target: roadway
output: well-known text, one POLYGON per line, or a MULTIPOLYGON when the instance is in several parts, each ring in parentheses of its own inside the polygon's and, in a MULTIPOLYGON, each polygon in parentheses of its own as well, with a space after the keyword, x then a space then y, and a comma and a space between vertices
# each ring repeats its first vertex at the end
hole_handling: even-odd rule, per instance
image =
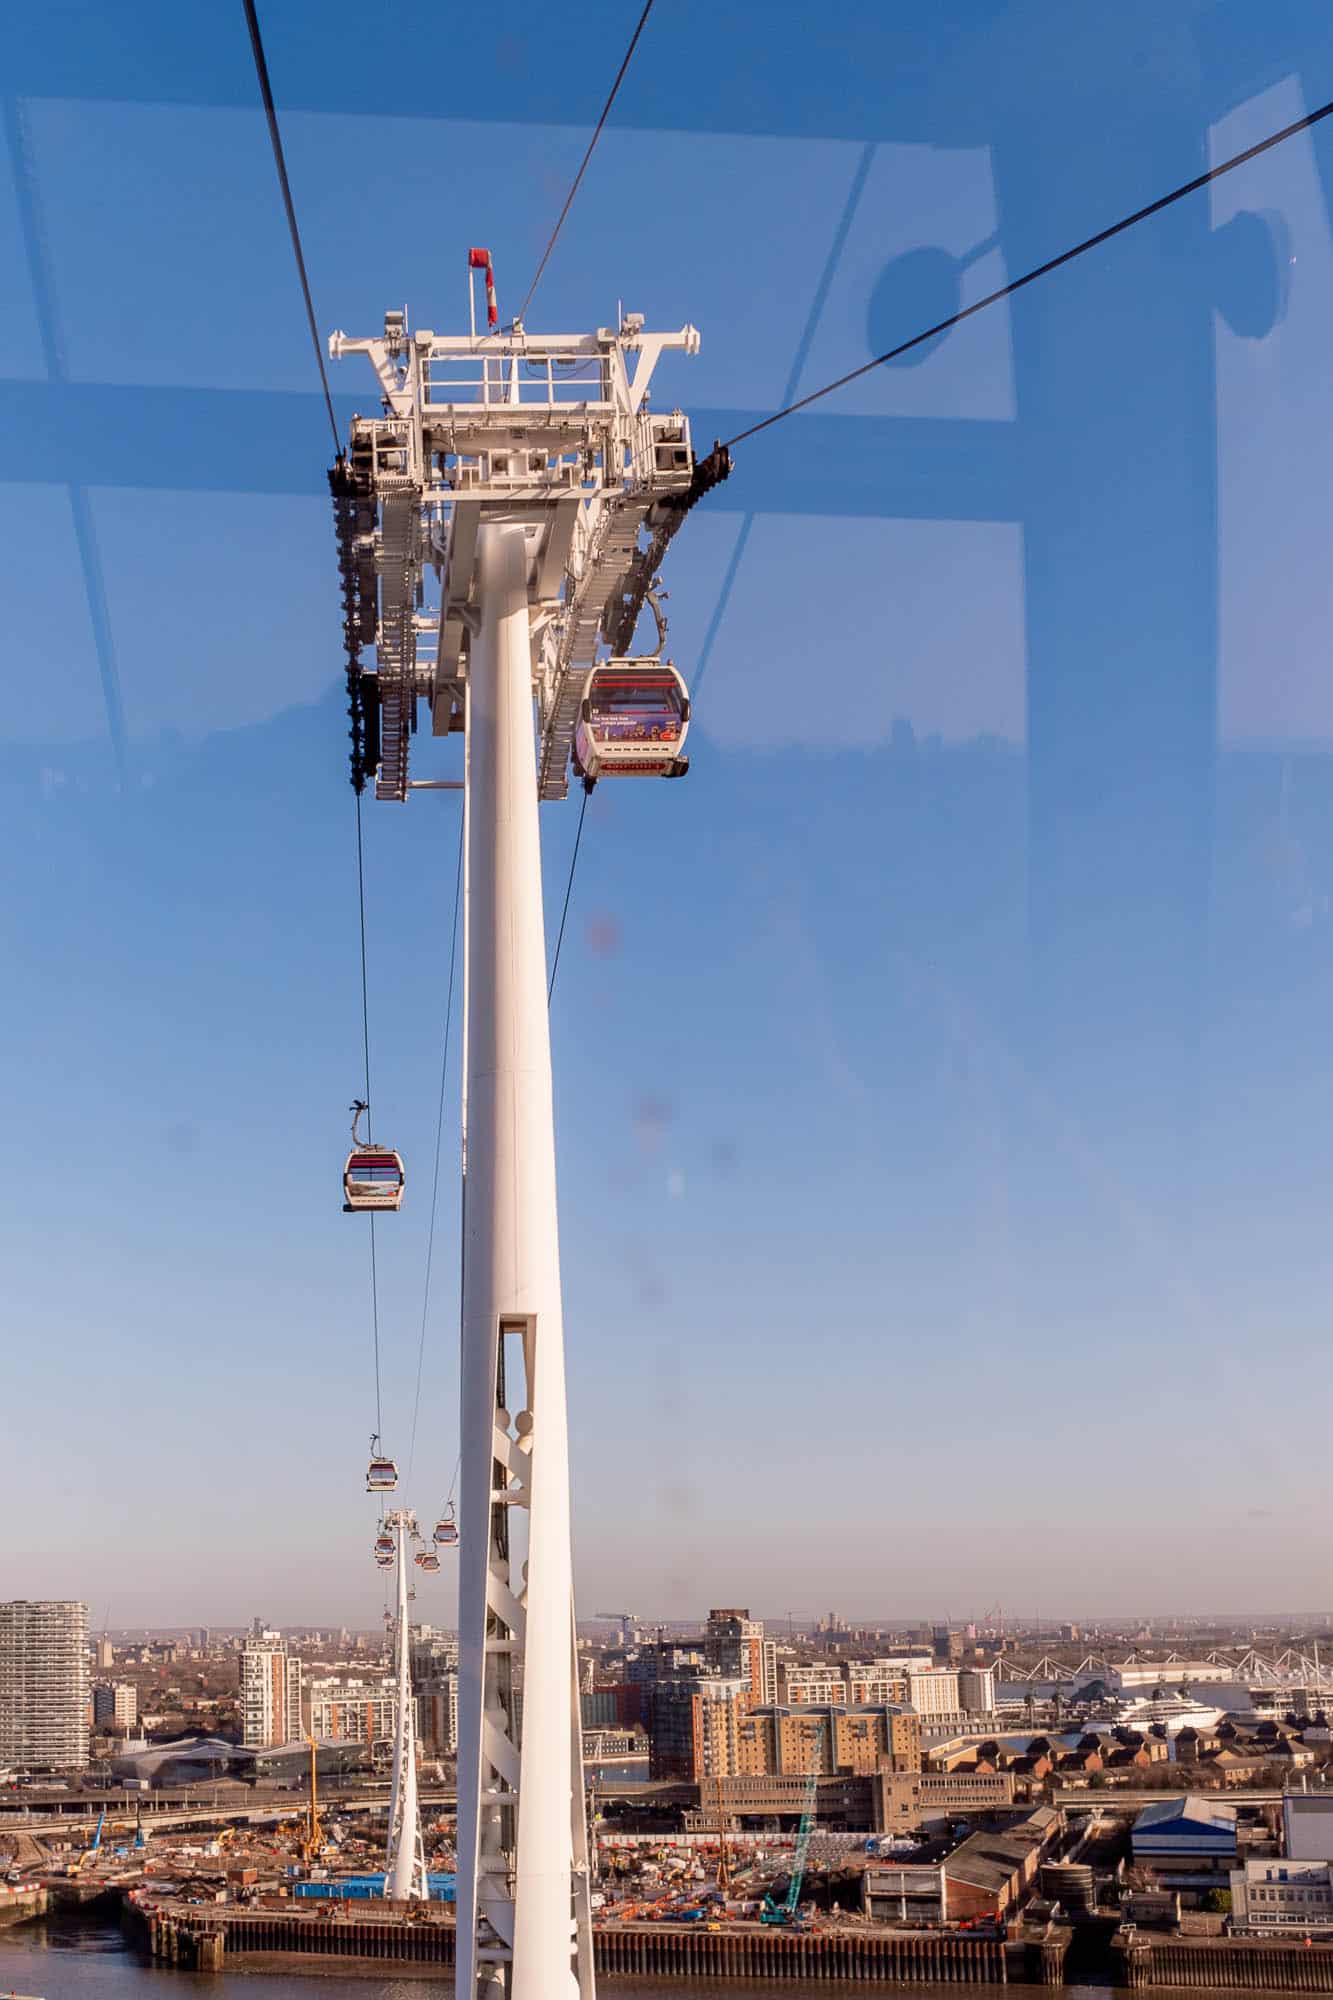
MULTIPOLYGON (((108 1835, 118 1828, 133 1830, 139 1813, 146 1832, 161 1831, 177 1827, 234 1824, 262 1826, 306 1815, 309 1797, 289 1796, 281 1800, 258 1804, 252 1799, 183 1804, 179 1801, 154 1802, 151 1794, 131 1795, 118 1794, 105 1805, 108 1835)), ((71 1807, 51 1814, 0 1805, 0 1832, 9 1827, 33 1834, 69 1831, 73 1825, 94 1825, 103 1808, 100 1802, 85 1806, 81 1800, 69 1802, 71 1807)), ((327 1797, 321 1788, 320 1807, 326 1817, 388 1810, 389 1792, 327 1797)), ((456 1809, 456 1791, 422 1791, 422 1808, 456 1809)))

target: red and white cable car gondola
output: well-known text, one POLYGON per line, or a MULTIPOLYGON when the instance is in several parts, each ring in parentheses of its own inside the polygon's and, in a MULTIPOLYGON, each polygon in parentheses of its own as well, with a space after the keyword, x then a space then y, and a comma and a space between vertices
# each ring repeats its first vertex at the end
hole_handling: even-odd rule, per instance
POLYGON ((453 1504, 447 1503, 443 1515, 436 1523, 433 1532, 433 1538, 436 1544, 444 1546, 456 1546, 459 1539, 453 1504))
POLYGON ((402 1159, 396 1151, 360 1142, 358 1130, 360 1117, 368 1108, 365 1102, 357 1100, 353 1106, 352 1146, 344 1171, 344 1212, 397 1210, 401 1202, 405 1181, 402 1159))
POLYGON ((433 1550, 427 1547, 417 1552, 414 1557, 415 1564, 425 1572, 438 1572, 441 1566, 439 1557, 433 1550))
POLYGON ((386 1555, 381 1553, 376 1553, 374 1558, 377 1566, 382 1569, 386 1569, 394 1566, 395 1557, 391 1554, 386 1555))
POLYGON ((690 701, 684 681, 670 662, 657 657, 609 659, 594 667, 587 677, 574 737, 572 763, 575 771, 589 788, 602 777, 623 776, 682 777, 689 765, 682 753, 690 718, 690 701))
POLYGON ((392 1557, 395 1551, 394 1539, 387 1534, 380 1534, 374 1544, 374 1551, 375 1555, 386 1554, 392 1557))
POLYGON ((381 1455, 378 1436, 371 1436, 371 1455, 367 1473, 366 1488, 368 1492, 393 1491, 397 1483, 396 1464, 391 1458, 381 1455))

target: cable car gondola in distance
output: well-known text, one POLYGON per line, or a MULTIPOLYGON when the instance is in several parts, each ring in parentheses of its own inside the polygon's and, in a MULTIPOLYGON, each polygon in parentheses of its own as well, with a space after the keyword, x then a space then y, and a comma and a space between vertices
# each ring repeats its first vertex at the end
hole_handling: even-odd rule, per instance
POLYGON ((382 1534, 376 1538, 373 1551, 377 1554, 387 1554, 391 1556, 394 1554, 394 1543, 392 1537, 386 1534, 382 1534))
POLYGON ((456 1546, 459 1538, 453 1503, 447 1503, 443 1515, 436 1523, 433 1532, 433 1538, 436 1544, 444 1546, 456 1546))
POLYGON ((645 658, 611 658, 593 667, 585 683, 572 751, 573 768, 589 789, 602 777, 625 776, 681 777, 689 767, 682 753, 690 718, 690 700, 684 681, 671 662, 652 656, 645 658))
POLYGON ((415 1554, 414 1561, 418 1567, 427 1572, 438 1572, 441 1566, 439 1557, 431 1548, 424 1548, 415 1554))
POLYGON ((381 1553, 377 1553, 374 1558, 377 1566, 383 1569, 386 1569, 394 1566, 394 1557, 392 1554, 386 1555, 381 1553))
POLYGON ((364 1101, 356 1100, 353 1105, 352 1147, 344 1169, 344 1213, 390 1210, 397 1211, 401 1203, 405 1181, 402 1159, 396 1151, 361 1141, 359 1135, 359 1120, 369 1107, 364 1101))
POLYGON ((391 1459, 381 1454, 378 1436, 371 1436, 371 1453, 366 1480, 366 1491, 373 1492, 393 1491, 397 1483, 396 1463, 391 1459))

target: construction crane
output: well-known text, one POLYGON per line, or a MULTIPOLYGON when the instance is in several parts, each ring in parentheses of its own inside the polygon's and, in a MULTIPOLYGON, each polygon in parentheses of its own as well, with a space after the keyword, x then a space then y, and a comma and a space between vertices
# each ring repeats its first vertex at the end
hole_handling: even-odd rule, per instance
MULTIPOLYGON (((719 1854, 716 1878, 717 1889, 724 1898, 729 1896, 731 1891, 731 1857, 728 1818, 725 1799, 725 1781, 719 1774, 706 1782, 707 1787, 712 1789, 714 1794, 716 1828, 719 1846, 719 1854)), ((701 1783, 700 1802, 702 1808, 704 1801, 705 1784, 701 1783)))
POLYGON ((105 1807, 100 1812, 93 1838, 79 1860, 76 1872, 81 1875, 100 1850, 106 1817, 105 1807))
POLYGON ((811 1773, 798 1830, 795 1850, 786 1893, 781 1901, 775 1901, 770 1892, 761 1911, 761 1922, 767 1924, 796 1925, 800 1920, 798 1912, 807 1856, 816 1816, 817 1800, 817 1776, 811 1773))
POLYGON ((306 1820, 306 1828, 299 1844, 299 1850, 302 1860, 308 1864, 318 1860, 325 1851, 328 1844, 318 1812, 317 1779, 317 1741, 312 1734, 306 1737, 310 1752, 310 1797, 306 1820))

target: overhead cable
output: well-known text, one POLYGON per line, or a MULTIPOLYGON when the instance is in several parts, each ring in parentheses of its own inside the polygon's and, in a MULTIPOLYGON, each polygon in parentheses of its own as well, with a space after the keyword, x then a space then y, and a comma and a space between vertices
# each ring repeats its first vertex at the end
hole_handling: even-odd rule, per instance
POLYGON ((578 859, 589 794, 585 788, 582 800, 575 841, 572 853, 548 987, 548 1008, 554 987, 578 859))
POLYGON ((523 320, 551 255, 611 110, 655 1, 646 0, 600 116, 524 299, 517 318, 523 320))
POLYGON ((431 1285, 445 1098, 454 996, 463 854, 463 823, 460 816, 459 842, 450 936, 450 956, 437 1113, 437 1121, 420 1333, 408 1462, 408 1485, 411 1481, 420 1406, 424 1355, 431 1285))
MULTIPOLYGON (((814 290, 803 330, 797 344, 783 391, 784 400, 794 398, 807 361, 822 313, 873 165, 876 149, 874 142, 864 145, 821 273, 814 290)), ((691 700, 697 695, 712 655, 756 518, 754 510, 746 511, 730 556, 719 594, 701 646, 690 686, 691 700)))
MULTIPOLYGON (((360 946, 360 965, 365 1099, 368 1143, 373 1139, 373 1114, 370 1109, 371 1101, 367 950, 361 798, 359 792, 356 796, 356 852, 360 946)), ((375 1216, 373 1210, 369 1216, 373 1349, 376 1410, 376 1438, 382 1434, 382 1408, 375 1216)))
POLYGON ((887 351, 791 403, 726 440, 728 448, 750 438, 883 365, 927 343, 966 320, 1118 236, 1332 115, 1332 100, 1248 148, 1098 232, 887 351))
POLYGON ((342 448, 332 402, 329 383, 315 316, 300 232, 296 216, 258 19, 254 0, 243 0, 257 75, 302 292, 309 329, 336 451, 342 448))

